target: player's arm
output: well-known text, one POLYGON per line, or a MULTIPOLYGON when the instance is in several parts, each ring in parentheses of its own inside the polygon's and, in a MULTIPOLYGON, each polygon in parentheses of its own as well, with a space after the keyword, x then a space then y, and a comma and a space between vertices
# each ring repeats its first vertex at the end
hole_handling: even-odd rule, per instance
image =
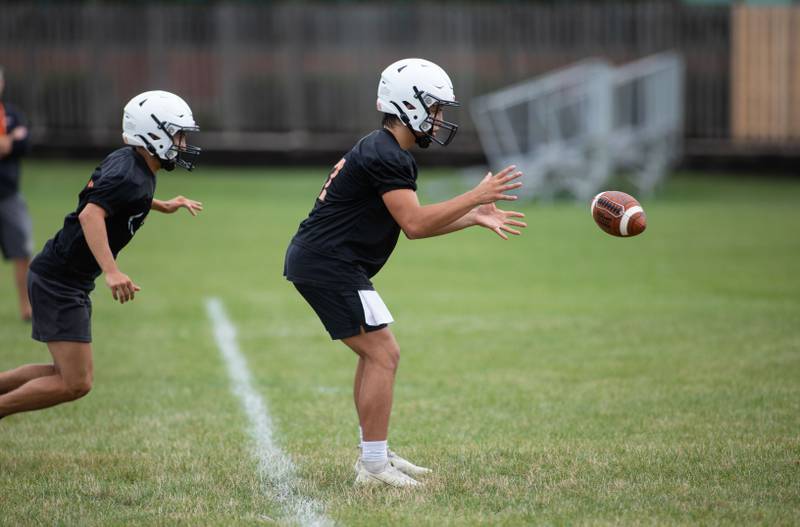
POLYGON ((95 203, 88 203, 78 216, 88 246, 99 266, 104 273, 107 286, 111 289, 113 298, 121 303, 134 299, 135 292, 140 291, 140 287, 133 283, 131 279, 119 270, 109 245, 105 222, 107 211, 95 203))
POLYGON ((15 116, 16 120, 19 124, 9 131, 7 135, 0 136, 0 158, 21 156, 27 151, 29 146, 28 135, 28 128, 24 125, 25 120, 23 115, 19 111, 12 109, 11 114, 15 116))
POLYGON ((14 128, 12 132, 7 135, 0 136, 0 158, 16 156, 20 155, 26 151, 28 147, 28 129, 24 126, 19 126, 14 128))
POLYGON ((428 237, 438 236, 451 233, 471 227, 475 225, 475 212, 476 208, 474 208, 460 218, 455 221, 436 231, 431 233, 428 237))
POLYGON ((489 174, 472 190, 443 202, 422 206, 419 202, 416 192, 410 189, 399 189, 390 191, 383 194, 384 203, 405 234, 410 239, 426 238, 469 227, 470 218, 466 217, 473 209, 483 204, 493 203, 499 200, 516 200, 517 197, 505 193, 521 186, 520 182, 511 182, 521 176, 521 172, 514 172, 515 166, 510 166, 495 175, 489 174))
POLYGON ((28 138, 29 136, 28 130, 26 126, 17 126, 11 133, 12 142, 11 155, 20 155, 27 151, 29 144, 28 138))
POLYGON ((192 216, 198 216, 196 215, 204 209, 202 203, 182 196, 178 196, 170 200, 164 201, 156 199, 152 199, 151 209, 162 213, 169 214, 173 213, 181 208, 186 208, 192 216))
POLYGON ((513 227, 527 227, 526 223, 513 218, 524 218, 524 214, 516 211, 508 211, 497 208, 494 202, 476 207, 457 220, 431 235, 436 236, 450 233, 474 226, 480 226, 488 229, 494 232, 503 239, 508 239, 507 233, 520 236, 521 232, 513 227))

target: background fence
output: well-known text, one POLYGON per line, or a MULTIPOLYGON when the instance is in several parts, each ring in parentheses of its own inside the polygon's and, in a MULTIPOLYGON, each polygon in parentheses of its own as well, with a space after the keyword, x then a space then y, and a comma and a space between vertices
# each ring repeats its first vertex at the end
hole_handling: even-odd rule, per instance
MULTIPOLYGON (((0 63, 6 67, 7 97, 27 111, 36 143, 66 147, 90 146, 105 147, 118 143, 122 105, 137 92, 157 88, 178 92, 189 101, 204 132, 200 144, 227 151, 296 152, 337 151, 350 146, 354 137, 375 127, 380 120, 373 106, 379 72, 392 61, 407 56, 422 56, 443 65, 453 77, 458 98, 467 103, 472 97, 587 57, 602 57, 621 63, 664 50, 677 50, 686 58, 685 131, 686 149, 736 148, 732 126, 732 9, 725 6, 691 6, 673 3, 479 3, 419 2, 390 4, 304 3, 219 3, 199 5, 26 3, 0 6, 0 63)), ((469 112, 461 110, 456 118, 463 126, 448 153, 467 157, 481 153, 469 112)), ((767 135, 766 139, 741 135, 738 139, 794 149, 796 137, 767 135)), ((800 34, 799 23, 786 34, 800 34)))

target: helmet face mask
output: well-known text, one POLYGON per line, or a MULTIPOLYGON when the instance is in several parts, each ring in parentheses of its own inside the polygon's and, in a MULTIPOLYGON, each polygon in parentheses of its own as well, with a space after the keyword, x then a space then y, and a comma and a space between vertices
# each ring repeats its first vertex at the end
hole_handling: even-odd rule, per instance
POLYGON ((415 96, 420 102, 427 113, 427 117, 420 125, 420 130, 427 138, 427 144, 424 148, 430 144, 431 140, 442 146, 446 146, 450 144, 456 135, 458 128, 456 123, 437 118, 442 112, 444 107, 458 108, 461 104, 456 101, 449 101, 439 98, 434 95, 419 91, 414 85, 415 96), (448 134, 442 138, 438 136, 443 130, 448 134))
POLYGON ((192 170, 201 152, 201 148, 199 147, 187 144, 186 139, 188 132, 199 132, 199 126, 186 126, 165 121, 160 121, 154 114, 150 114, 158 127, 171 139, 172 144, 164 153, 163 158, 158 156, 162 166, 165 170, 170 171, 174 169, 176 165, 190 171, 192 170))
POLYGON ((199 147, 186 144, 186 134, 200 130, 195 122, 190 107, 179 96, 163 91, 149 91, 136 96, 125 106, 123 116, 123 138, 126 144, 142 147, 159 160, 161 167, 170 172, 177 165, 188 170, 192 170, 201 151, 199 147))
MULTIPOLYGON (((196 162, 201 152, 201 148, 196 146, 190 145, 178 146, 180 145, 173 145, 167 152, 167 156, 172 158, 171 161, 174 167, 176 165, 190 171, 194 168, 196 162)), ((162 165, 164 162, 162 159, 162 165)))
POLYGON ((459 106, 454 95, 451 80, 445 71, 434 63, 423 59, 412 58, 398 61, 386 68, 382 74, 378 87, 377 109, 381 112, 397 116, 414 135, 416 144, 422 148, 427 148, 433 141, 442 146, 450 144, 455 136, 459 126, 455 123, 442 119, 442 112, 446 107, 454 108, 459 106))

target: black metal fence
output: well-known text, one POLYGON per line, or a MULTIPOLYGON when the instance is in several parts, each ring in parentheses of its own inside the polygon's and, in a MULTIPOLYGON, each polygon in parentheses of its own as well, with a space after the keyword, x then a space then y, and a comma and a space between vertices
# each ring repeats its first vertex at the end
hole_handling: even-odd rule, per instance
MULTIPOLYGON (((619 63, 669 49, 681 51, 687 63, 685 133, 686 140, 727 140, 730 136, 730 15, 728 7, 695 7, 671 2, 575 3, 452 2, 374 3, 217 3, 200 5, 32 3, 0 5, 0 62, 6 69, 7 97, 27 111, 37 144, 110 146, 120 141, 121 107, 139 91, 158 88, 177 92, 190 103, 203 130, 205 145, 224 150, 301 151, 338 150, 349 146, 357 135, 376 127, 375 94, 379 74, 392 60, 417 55, 440 63, 452 76, 458 98, 467 103, 475 96, 589 56, 602 56, 619 63)), ((467 110, 459 114, 462 128, 451 152, 469 154, 479 152, 478 141, 467 110)))

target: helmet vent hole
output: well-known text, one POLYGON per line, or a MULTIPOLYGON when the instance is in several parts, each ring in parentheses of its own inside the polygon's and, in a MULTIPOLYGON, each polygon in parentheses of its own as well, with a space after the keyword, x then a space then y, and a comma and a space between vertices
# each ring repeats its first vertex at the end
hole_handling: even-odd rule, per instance
POLYGON ((142 100, 139 104, 140 107, 144 105, 143 104, 149 99, 146 98, 142 100))
POLYGON ((151 139, 156 141, 159 140, 159 137, 155 134, 153 132, 149 132, 148 135, 151 139))
POLYGON ((416 108, 416 107, 407 101, 403 101, 403 103, 408 110, 415 110, 416 108))

